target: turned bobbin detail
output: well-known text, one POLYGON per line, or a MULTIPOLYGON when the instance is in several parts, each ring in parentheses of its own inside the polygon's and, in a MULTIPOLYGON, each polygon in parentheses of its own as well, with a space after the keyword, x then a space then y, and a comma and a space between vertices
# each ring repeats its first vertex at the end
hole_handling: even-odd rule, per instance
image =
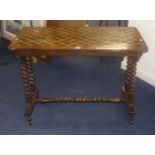
POLYGON ((31 57, 27 57, 21 56, 23 57, 20 57, 21 68, 21 72, 23 80, 25 95, 26 95, 26 99, 27 103, 25 111, 25 116, 26 116, 28 121, 31 126, 32 122, 32 116, 33 108, 37 98, 39 97, 39 92, 35 85, 35 80, 33 70, 31 57))
POLYGON ((136 112, 136 108, 134 102, 135 87, 136 77, 136 69, 137 63, 140 58, 141 55, 136 55, 138 56, 129 56, 127 59, 127 67, 125 75, 125 84, 123 88, 123 95, 126 99, 126 103, 129 116, 130 122, 132 124, 134 123, 136 112))

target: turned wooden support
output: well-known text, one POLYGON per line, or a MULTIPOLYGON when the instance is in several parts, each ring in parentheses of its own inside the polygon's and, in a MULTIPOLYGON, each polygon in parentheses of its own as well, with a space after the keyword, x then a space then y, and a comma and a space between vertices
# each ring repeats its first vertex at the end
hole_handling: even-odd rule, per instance
POLYGON ((26 116, 29 123, 31 126, 33 108, 37 98, 39 97, 39 92, 35 85, 35 80, 33 70, 31 57, 22 56, 21 58, 20 56, 21 72, 23 80, 24 88, 24 89, 26 97, 27 105, 25 111, 25 116, 26 116))
POLYGON ((136 69, 137 63, 140 57, 140 55, 136 55, 138 56, 129 56, 127 59, 127 66, 125 78, 125 85, 122 90, 123 92, 124 97, 125 95, 127 106, 128 112, 130 120, 130 123, 134 123, 136 112, 136 108, 134 104, 134 96, 135 90, 136 74, 136 69))
POLYGON ((35 91, 36 90, 35 85, 35 81, 33 73, 32 62, 31 57, 26 57, 26 61, 28 76, 31 88, 31 91, 35 91))
POLYGON ((114 98, 95 97, 91 98, 83 97, 79 97, 71 98, 65 97, 63 98, 39 98, 37 101, 37 103, 43 103, 41 104, 48 103, 64 103, 75 102, 79 103, 77 102, 82 103, 92 102, 97 103, 120 103, 125 102, 125 98, 116 97, 114 98))
POLYGON ((34 98, 38 98, 39 96, 39 91, 35 84, 35 78, 33 68, 32 62, 32 58, 31 57, 27 57, 26 60, 27 66, 27 70, 30 84, 32 94, 36 97, 34 98))

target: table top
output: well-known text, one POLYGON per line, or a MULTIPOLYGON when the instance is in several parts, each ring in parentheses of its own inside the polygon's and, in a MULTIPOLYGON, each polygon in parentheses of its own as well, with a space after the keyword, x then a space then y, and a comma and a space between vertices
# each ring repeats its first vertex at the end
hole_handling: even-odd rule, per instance
POLYGON ((140 54, 147 51, 147 45, 138 31, 135 27, 78 27, 80 28, 68 27, 50 28, 44 27, 36 28, 32 28, 24 27, 12 42, 9 47, 15 54, 20 55, 31 55, 35 56, 40 55, 63 56, 71 56, 75 55, 80 56, 122 56, 135 55, 140 54))

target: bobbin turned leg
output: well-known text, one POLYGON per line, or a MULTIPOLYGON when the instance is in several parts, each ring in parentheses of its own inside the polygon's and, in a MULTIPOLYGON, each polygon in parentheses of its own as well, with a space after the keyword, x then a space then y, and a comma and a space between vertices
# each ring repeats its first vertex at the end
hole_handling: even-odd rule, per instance
POLYGON ((34 78, 32 64, 31 57, 22 56, 21 58, 20 56, 21 67, 21 71, 23 80, 25 95, 26 95, 26 99, 27 103, 25 111, 25 115, 30 126, 32 123, 32 114, 36 99, 39 97, 39 92, 35 85, 35 80, 34 78))
POLYGON ((136 108, 134 102, 135 85, 136 77, 136 66, 138 61, 140 57, 141 56, 130 56, 129 58, 128 56, 127 62, 127 66, 125 78, 125 84, 123 88, 122 89, 123 95, 124 95, 126 99, 126 103, 129 117, 131 125, 132 123, 133 125, 135 118, 136 112, 136 108))
POLYGON ((34 98, 39 98, 39 90, 36 86, 35 83, 34 70, 33 72, 32 58, 31 57, 27 57, 26 60, 27 66, 27 70, 29 78, 29 81, 31 89, 32 96, 36 97, 34 98))

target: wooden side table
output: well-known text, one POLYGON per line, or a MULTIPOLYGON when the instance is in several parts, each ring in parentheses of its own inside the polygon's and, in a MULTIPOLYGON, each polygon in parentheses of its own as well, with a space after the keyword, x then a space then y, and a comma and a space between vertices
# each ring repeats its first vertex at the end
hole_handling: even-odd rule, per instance
POLYGON ((107 103, 111 102, 118 103, 126 103, 130 121, 130 123, 133 123, 135 118, 136 110, 134 103, 134 96, 136 68, 137 63, 140 57, 143 53, 147 51, 147 46, 144 41, 137 29, 134 27, 101 27, 95 28, 85 27, 73 28, 75 27, 66 28, 60 27, 62 28, 24 28, 17 36, 11 44, 9 48, 20 58, 21 72, 23 80, 24 88, 26 97, 27 105, 25 112, 29 124, 31 124, 32 118, 32 114, 34 107, 37 103, 55 103, 59 102, 63 103, 70 102, 92 102, 107 103), (48 98, 40 97, 39 90, 35 83, 35 78, 33 73, 33 69, 31 57, 34 56, 41 56, 39 55, 54 56, 94 56, 117 57, 124 56, 128 57, 127 68, 124 80, 124 84, 122 88, 122 97, 105 98, 107 97, 94 97, 90 98, 84 97, 68 98, 70 97, 54 98, 48 98))

